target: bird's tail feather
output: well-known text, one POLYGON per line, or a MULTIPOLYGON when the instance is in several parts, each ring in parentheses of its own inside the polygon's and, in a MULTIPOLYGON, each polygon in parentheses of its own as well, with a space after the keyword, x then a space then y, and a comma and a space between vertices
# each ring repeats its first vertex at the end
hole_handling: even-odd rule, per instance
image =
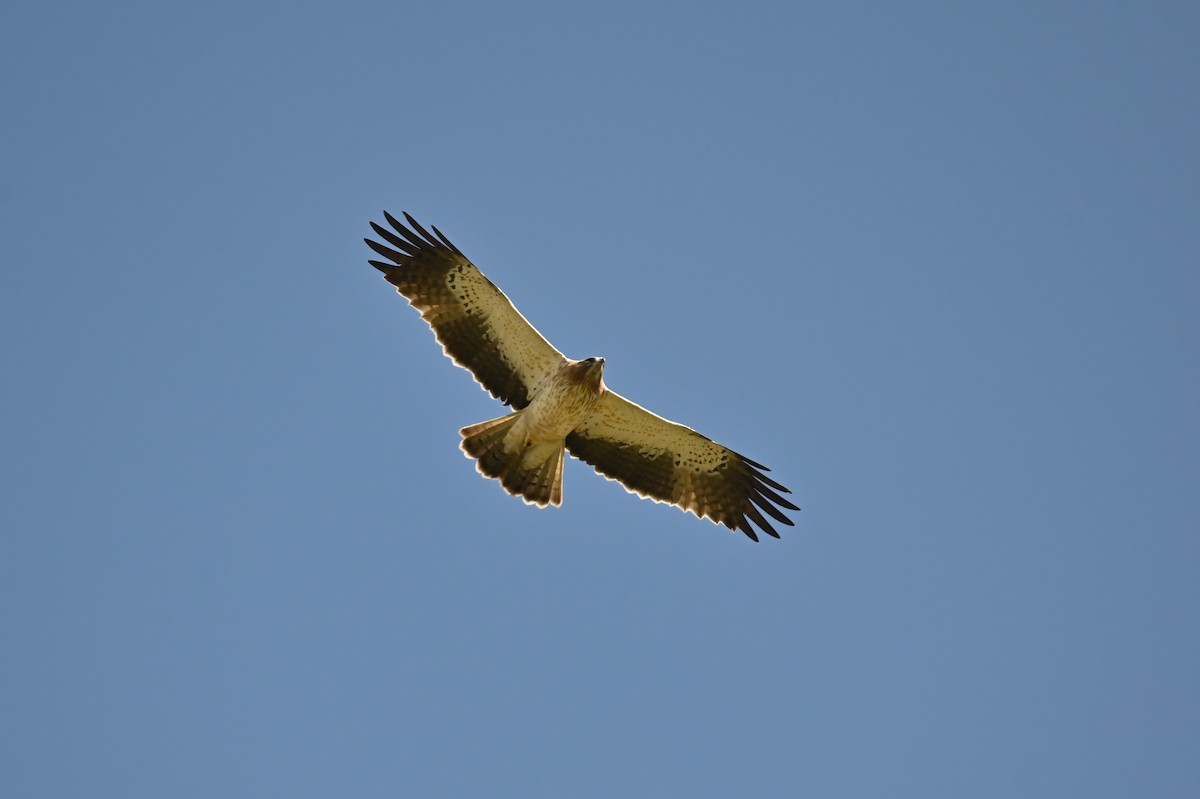
POLYGON ((485 476, 498 479, 509 494, 520 497, 528 503, 543 507, 549 504, 561 505, 564 443, 531 444, 524 440, 514 440, 508 435, 521 414, 517 412, 508 415, 463 428, 461 448, 470 457, 476 459, 478 471, 485 476))

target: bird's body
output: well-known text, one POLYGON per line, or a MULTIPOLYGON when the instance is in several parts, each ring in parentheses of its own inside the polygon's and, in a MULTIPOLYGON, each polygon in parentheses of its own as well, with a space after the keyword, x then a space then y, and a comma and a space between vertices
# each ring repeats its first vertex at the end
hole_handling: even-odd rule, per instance
POLYGON ((590 358, 585 361, 564 360, 560 367, 542 380, 535 389, 527 406, 506 416, 463 429, 462 450, 477 460, 480 473, 500 480, 508 492, 542 508, 548 504, 560 505, 562 500, 562 463, 567 437, 591 412, 601 397, 603 359, 590 358))
POLYGON ((602 378, 604 358, 590 358, 583 361, 564 360, 560 367, 536 387, 529 404, 521 413, 524 417, 522 429, 532 442, 543 443, 553 441, 565 446, 565 439, 594 408, 604 389, 602 378))
POLYGON ((764 475, 766 468, 684 426, 659 417, 609 390, 603 382, 604 358, 572 360, 560 353, 519 313, 505 295, 472 264, 436 227, 431 234, 405 213, 408 227, 384 212, 392 231, 372 222, 373 229, 388 245, 366 239, 368 245, 389 261, 370 261, 422 315, 451 359, 470 371, 488 391, 515 410, 507 415, 462 429, 462 448, 485 476, 498 479, 508 492, 538 506, 561 505, 564 451, 592 465, 601 474, 622 483, 631 492, 690 511, 758 539, 750 521, 772 536, 779 537, 762 512, 787 525, 793 524, 778 508, 799 509, 777 493, 789 490, 764 475))

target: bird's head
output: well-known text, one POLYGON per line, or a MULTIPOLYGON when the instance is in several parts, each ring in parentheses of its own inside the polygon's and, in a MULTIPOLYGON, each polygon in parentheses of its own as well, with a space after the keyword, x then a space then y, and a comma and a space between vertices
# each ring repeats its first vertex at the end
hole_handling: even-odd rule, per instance
POLYGON ((588 386, 598 393, 602 390, 603 385, 602 378, 605 359, 601 357, 592 357, 576 362, 573 366, 580 383, 588 386))

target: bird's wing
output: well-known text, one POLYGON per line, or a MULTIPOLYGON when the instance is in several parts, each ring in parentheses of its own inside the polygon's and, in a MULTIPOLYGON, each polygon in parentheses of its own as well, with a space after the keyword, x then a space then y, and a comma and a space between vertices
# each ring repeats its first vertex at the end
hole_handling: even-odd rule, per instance
POLYGON ((567 436, 566 445, 571 454, 594 467, 601 474, 622 484, 627 490, 655 501, 671 504, 732 529, 740 530, 753 540, 758 541, 752 522, 771 536, 779 537, 761 511, 786 525, 794 524, 778 508, 800 509, 779 494, 791 492, 764 474, 769 469, 740 455, 685 426, 664 419, 613 392, 605 391, 594 410, 567 436))
POLYGON ((492 395, 517 409, 525 407, 539 382, 558 368, 564 358, 517 310, 505 294, 472 264, 435 226, 431 234, 405 212, 408 227, 384 211, 385 218, 394 231, 372 222, 372 228, 387 244, 364 239, 371 248, 389 261, 369 261, 420 312, 450 359, 471 372, 492 395))

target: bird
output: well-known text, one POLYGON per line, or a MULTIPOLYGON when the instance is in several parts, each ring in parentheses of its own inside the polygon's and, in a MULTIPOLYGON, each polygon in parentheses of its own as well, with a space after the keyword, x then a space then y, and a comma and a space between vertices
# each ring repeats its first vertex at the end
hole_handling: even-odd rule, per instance
POLYGON ((482 475, 498 480, 507 493, 537 507, 562 505, 564 453, 568 452, 636 495, 676 507, 759 541, 755 527, 773 537, 780 537, 767 517, 787 526, 795 523, 780 509, 801 510, 783 495, 792 492, 765 474, 769 469, 684 425, 665 419, 609 389, 604 381, 605 358, 593 356, 576 361, 561 354, 516 308, 510 300, 434 225, 431 233, 405 211, 406 224, 384 211, 387 226, 369 222, 379 240, 363 239, 382 260, 367 260, 421 314, 450 360, 469 371, 483 388, 511 409, 505 415, 462 428, 460 447, 482 475))

